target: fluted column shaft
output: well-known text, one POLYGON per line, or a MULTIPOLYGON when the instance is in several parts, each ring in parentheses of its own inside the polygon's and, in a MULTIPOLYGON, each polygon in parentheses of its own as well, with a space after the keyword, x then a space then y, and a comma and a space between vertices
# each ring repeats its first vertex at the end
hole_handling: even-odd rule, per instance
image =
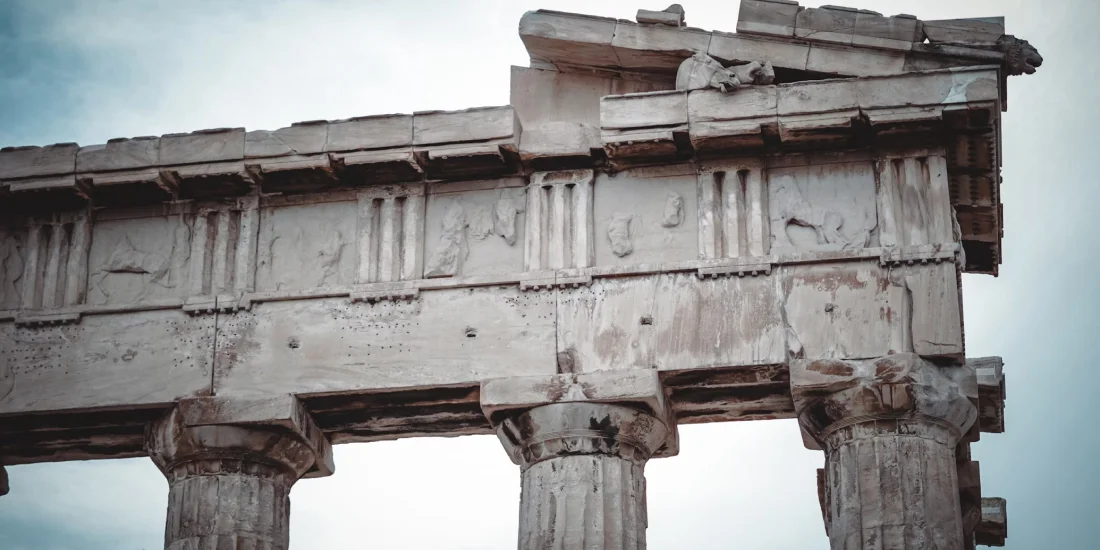
POLYGON ((498 429, 501 438, 522 470, 518 549, 523 550, 579 549, 602 550, 640 550, 646 548, 645 533, 647 526, 644 471, 645 463, 665 440, 668 430, 664 422, 647 412, 621 405, 573 402, 551 404, 537 407, 504 421, 498 429))
POLYGON ((537 463, 522 473, 519 549, 641 549, 645 548, 646 514, 644 464, 636 463, 617 457, 604 455, 576 455, 556 458, 537 463))
POLYGON ((149 426, 146 435, 146 449, 168 480, 169 490, 164 546, 166 550, 286 550, 289 546, 290 490, 294 483, 308 472, 314 475, 326 475, 332 471, 330 446, 292 395, 261 400, 238 400, 223 398, 198 398, 181 401, 171 412, 149 426))
POLYGON ((282 550, 289 547, 290 484, 285 470, 270 465, 236 459, 219 459, 215 458, 186 463, 175 468, 167 474, 170 486, 165 535, 165 550, 217 549, 282 550))
POLYGON ((951 429, 930 421, 906 419, 879 419, 843 427, 833 432, 825 439, 826 461, 826 501, 831 548, 835 550, 858 550, 881 549, 913 550, 924 549, 954 550, 963 548, 963 535, 955 455, 955 435, 951 429))
POLYGON ((825 451, 824 506, 826 528, 833 550, 965 550, 960 499, 956 447, 977 418, 977 384, 974 371, 963 366, 937 366, 914 354, 898 354, 869 361, 801 360, 791 361, 792 394, 802 430, 825 451))

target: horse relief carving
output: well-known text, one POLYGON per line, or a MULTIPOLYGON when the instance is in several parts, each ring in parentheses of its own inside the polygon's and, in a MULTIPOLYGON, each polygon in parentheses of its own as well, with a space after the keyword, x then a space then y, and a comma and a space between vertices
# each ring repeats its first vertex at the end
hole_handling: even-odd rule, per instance
POLYGON ((855 228, 848 227, 845 212, 827 207, 813 205, 805 198, 793 176, 785 175, 777 178, 772 182, 771 193, 771 230, 773 250, 794 249, 813 251, 831 251, 866 248, 870 243, 874 225, 855 228))

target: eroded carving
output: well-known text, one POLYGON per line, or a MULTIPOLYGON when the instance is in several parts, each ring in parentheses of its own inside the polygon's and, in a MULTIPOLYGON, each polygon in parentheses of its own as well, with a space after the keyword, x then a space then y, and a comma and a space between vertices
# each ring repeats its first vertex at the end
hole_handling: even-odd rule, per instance
POLYGON ((186 287, 187 265, 190 258, 192 233, 191 227, 179 217, 171 221, 170 238, 156 239, 157 234, 145 236, 140 229, 127 226, 119 227, 125 230, 113 244, 98 267, 90 276, 91 294, 88 302, 102 304, 111 303, 138 302, 168 296, 182 295, 186 287))
POLYGON ((14 234, 0 233, 0 310, 11 309, 18 309, 20 301, 20 287, 24 269, 24 260, 20 241, 14 234))
POLYGON ((632 224, 634 215, 617 212, 613 214, 608 227, 607 235, 612 247, 612 252, 619 257, 624 257, 632 253, 634 249, 632 235, 632 224))
POLYGON ((15 383, 12 363, 13 359, 5 358, 0 359, 0 400, 2 400, 12 393, 15 383))
POLYGON ((1027 40, 1019 39, 1012 35, 1004 35, 997 41, 997 47, 1005 53, 1005 65, 1011 75, 1034 74, 1037 68, 1043 64, 1043 58, 1036 49, 1027 40))
POLYGON ((724 67, 719 61, 702 52, 697 52, 691 57, 682 62, 677 72, 676 85, 676 90, 685 91, 714 88, 726 93, 734 91, 743 86, 754 85, 769 85, 774 83, 775 77, 774 70, 770 62, 761 63, 753 62, 746 64, 728 67, 724 67))
POLYGON ((666 228, 677 227, 683 222, 683 198, 679 193, 673 192, 668 192, 666 199, 661 225, 666 228))
POLYGON ((516 226, 518 214, 524 211, 523 204, 509 197, 503 197, 496 202, 493 214, 494 228, 494 232, 505 240, 510 247, 516 243, 516 226))
MULTIPOLYGON (((334 228, 330 231, 322 231, 323 237, 318 241, 311 238, 303 228, 297 228, 295 232, 289 236, 283 235, 277 235, 270 241, 268 255, 273 258, 278 254, 277 250, 289 248, 299 249, 314 241, 314 256, 309 260, 317 272, 317 286, 322 286, 339 283, 340 265, 346 248, 349 244, 340 231, 334 228)), ((279 280, 276 284, 276 291, 290 285, 290 280, 279 280)))
POLYGON ((429 258, 425 268, 425 278, 455 276, 459 271, 463 262, 468 254, 468 246, 466 242, 466 230, 468 223, 465 209, 460 203, 455 202, 448 207, 442 220, 442 232, 434 252, 429 258))
POLYGON ((469 237, 474 240, 478 241, 482 241, 492 235, 494 230, 494 209, 493 205, 483 204, 478 204, 470 208, 470 212, 468 225, 469 237))
POLYGON ((846 213, 824 206, 811 204, 805 197, 794 177, 790 175, 782 175, 772 179, 770 193, 772 249, 794 248, 812 251, 829 251, 864 248, 869 246, 876 224, 870 219, 860 227, 847 227, 846 213))

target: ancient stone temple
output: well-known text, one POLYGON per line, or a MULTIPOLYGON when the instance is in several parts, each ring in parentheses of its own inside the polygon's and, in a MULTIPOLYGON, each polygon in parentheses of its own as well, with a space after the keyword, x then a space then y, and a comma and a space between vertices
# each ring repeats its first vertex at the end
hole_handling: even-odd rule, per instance
POLYGON ((928 21, 841 7, 806 8, 787 0, 743 0, 735 33, 700 31, 680 6, 637 12, 636 22, 549 11, 527 12, 518 27, 532 63, 511 69, 511 105, 298 123, 275 131, 225 128, 80 146, 8 147, 0 155, 0 464, 149 456, 170 483, 164 548, 287 548, 290 490, 299 479, 334 474, 331 445, 419 436, 497 433, 522 485, 519 549, 641 549, 647 537, 645 463, 678 454, 678 424, 798 418, 806 446, 824 451, 818 489, 825 528, 833 549, 960 549, 1003 544, 1007 532, 1004 500, 984 497, 970 449, 983 433, 1003 432, 1004 379, 999 358, 966 358, 960 273, 997 274, 1001 258, 1001 114, 1008 106, 1008 76, 1034 72, 1043 60, 1027 42, 1006 34, 1003 18, 928 21))

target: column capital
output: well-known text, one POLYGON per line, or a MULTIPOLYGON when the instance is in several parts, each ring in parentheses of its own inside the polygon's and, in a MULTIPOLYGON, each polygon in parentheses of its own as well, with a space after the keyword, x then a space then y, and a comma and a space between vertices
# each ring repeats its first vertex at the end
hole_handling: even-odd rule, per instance
POLYGON ((482 383, 481 396, 482 410, 493 426, 512 461, 525 469, 540 461, 561 456, 592 454, 612 455, 643 463, 651 457, 673 456, 679 451, 675 418, 667 402, 657 373, 653 371, 622 372, 602 371, 592 373, 521 377, 490 380, 482 383))
MULTIPOLYGON (((261 397, 206 397, 181 399, 171 411, 146 429, 146 450, 155 463, 170 479, 174 471, 183 467, 201 470, 212 460, 221 469, 228 460, 247 468, 246 464, 260 464, 274 467, 290 484, 302 477, 320 477, 331 475, 334 470, 331 445, 295 396, 287 394, 261 397)), ((190 473, 217 473, 196 471, 190 473)))
MULTIPOLYGON (((853 425, 886 420, 914 421, 939 425, 953 437, 952 446, 962 439, 977 419, 978 385, 974 367, 965 366, 938 366, 913 353, 903 353, 870 360, 801 359, 790 361, 792 397, 801 428, 808 437, 807 444, 823 444, 828 437, 839 429, 853 425)), ((904 429, 907 422, 897 422, 898 429, 904 429)))

